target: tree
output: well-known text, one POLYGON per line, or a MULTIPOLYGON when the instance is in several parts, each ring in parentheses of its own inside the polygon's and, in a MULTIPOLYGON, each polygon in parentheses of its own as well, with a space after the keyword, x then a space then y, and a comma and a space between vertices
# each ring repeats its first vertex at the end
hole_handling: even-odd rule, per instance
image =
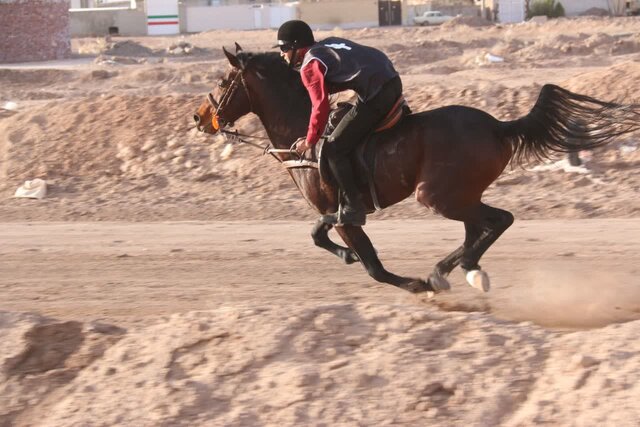
POLYGON ((527 20, 535 16, 546 16, 550 18, 555 18, 565 16, 565 12, 564 8, 561 3, 554 0, 533 0, 530 4, 527 11, 527 20))

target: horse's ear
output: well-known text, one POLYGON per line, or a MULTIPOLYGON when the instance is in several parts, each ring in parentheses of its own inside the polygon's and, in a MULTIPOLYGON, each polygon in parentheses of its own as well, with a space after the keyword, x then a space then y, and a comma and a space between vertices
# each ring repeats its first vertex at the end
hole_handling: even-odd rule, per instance
POLYGON ((237 54, 242 51, 242 47, 236 42, 235 41, 236 54, 237 54))
POLYGON ((242 65, 238 59, 237 56, 234 55, 229 52, 223 47, 223 51, 229 62, 233 67, 240 69, 242 69, 242 65))

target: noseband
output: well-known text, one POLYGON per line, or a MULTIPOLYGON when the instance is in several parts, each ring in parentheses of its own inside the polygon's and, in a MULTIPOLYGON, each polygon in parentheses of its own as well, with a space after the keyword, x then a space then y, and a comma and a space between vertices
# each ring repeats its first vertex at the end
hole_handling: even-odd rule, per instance
POLYGON ((212 126, 216 131, 220 130, 228 125, 232 126, 234 122, 227 122, 222 116, 223 109, 227 106, 230 100, 238 87, 239 86, 243 87, 249 103, 250 112, 254 112, 250 94, 242 70, 239 70, 236 74, 221 98, 219 103, 215 101, 212 93, 207 94, 207 98, 211 106, 215 109, 212 115, 212 126))

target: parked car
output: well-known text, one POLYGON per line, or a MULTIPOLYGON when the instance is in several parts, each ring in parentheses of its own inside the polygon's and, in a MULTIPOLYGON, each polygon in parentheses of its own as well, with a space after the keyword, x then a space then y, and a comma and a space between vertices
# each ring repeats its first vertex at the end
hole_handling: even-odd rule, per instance
POLYGON ((420 26, 427 25, 438 25, 448 21, 455 17, 444 15, 439 11, 426 11, 421 15, 413 18, 415 24, 420 26))

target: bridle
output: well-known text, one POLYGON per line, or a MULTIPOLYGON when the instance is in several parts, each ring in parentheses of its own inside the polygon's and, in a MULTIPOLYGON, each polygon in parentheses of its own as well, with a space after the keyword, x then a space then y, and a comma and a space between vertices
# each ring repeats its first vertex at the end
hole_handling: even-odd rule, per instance
POLYGON ((270 143, 263 146, 243 139, 241 138, 249 138, 265 140, 270 140, 270 138, 239 133, 237 130, 229 130, 225 129, 227 126, 232 127, 235 122, 228 122, 221 117, 222 112, 239 86, 244 89, 249 105, 249 112, 255 112, 248 87, 244 77, 244 70, 239 70, 220 98, 220 102, 216 102, 211 92, 207 94, 207 99, 214 110, 212 114, 211 124, 214 130, 223 134, 228 143, 240 142, 263 150, 263 155, 270 154, 275 157, 278 161, 282 162, 284 161, 274 154, 289 154, 296 155, 299 159, 301 157, 293 148, 287 149, 277 149, 272 147, 270 143))
POLYGON ((219 103, 215 101, 211 92, 206 96, 211 106, 215 109, 212 115, 212 125, 215 131, 222 131, 226 125, 233 126, 233 122, 228 122, 222 118, 222 126, 220 125, 222 110, 226 106, 238 87, 241 86, 244 90, 249 103, 249 112, 255 112, 253 106, 247 84, 244 78, 244 74, 243 70, 238 70, 238 71, 229 85, 226 89, 221 98, 219 103))

